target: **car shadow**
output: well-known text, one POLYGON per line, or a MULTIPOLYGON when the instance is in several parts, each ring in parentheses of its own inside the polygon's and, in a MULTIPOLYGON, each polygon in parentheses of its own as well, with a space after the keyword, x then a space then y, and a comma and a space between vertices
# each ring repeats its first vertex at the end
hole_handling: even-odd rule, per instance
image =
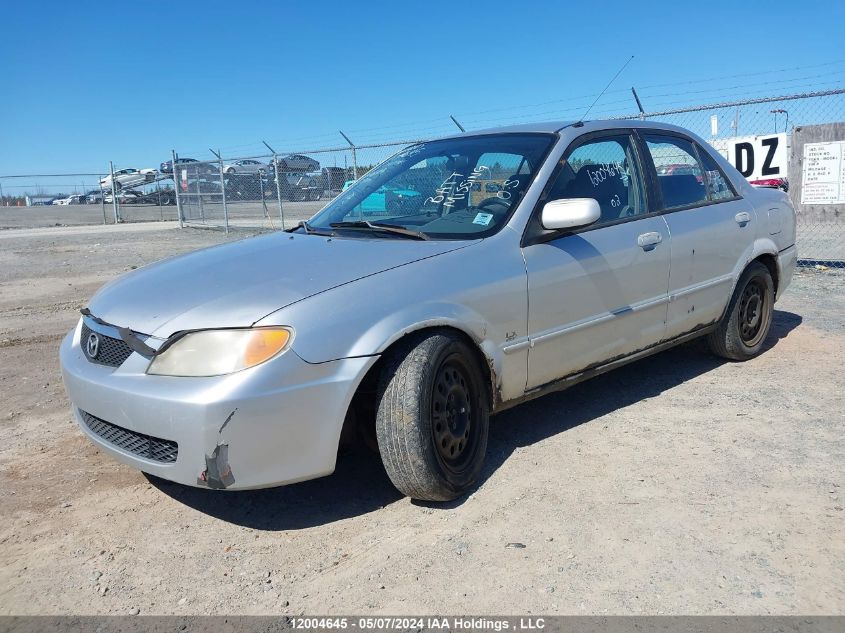
MULTIPOLYGON (((486 461, 476 487, 482 485, 515 451, 645 399, 653 397, 727 362, 710 354, 700 339, 644 359, 571 387, 565 391, 547 395, 494 416, 491 422, 486 461)), ((272 489, 224 492, 189 487, 148 476, 154 486, 177 501, 198 511, 233 524, 268 531, 295 530, 329 523, 375 511, 402 498, 390 482, 377 455, 361 450, 356 450, 340 456, 334 473, 327 477, 272 489)), ((772 348, 802 322, 800 315, 775 309, 771 330, 764 346, 764 352, 772 348)), ((448 503, 413 502, 418 505, 441 509, 457 508, 467 499, 467 495, 448 503)))

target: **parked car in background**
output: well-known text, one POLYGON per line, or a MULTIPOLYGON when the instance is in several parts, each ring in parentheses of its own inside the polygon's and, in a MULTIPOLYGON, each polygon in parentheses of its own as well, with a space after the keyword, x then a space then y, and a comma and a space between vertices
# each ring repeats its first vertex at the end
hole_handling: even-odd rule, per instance
POLYGON ((325 184, 325 189, 328 191, 340 191, 345 184, 346 176, 346 169, 339 167, 325 167, 320 171, 325 184))
MULTIPOLYGON (((119 204, 135 204, 140 202, 144 195, 142 192, 134 190, 119 190, 117 193, 117 199, 119 204)), ((104 199, 105 203, 111 204, 113 201, 113 192, 106 192, 104 199)))
MULTIPOLYGON (((165 174, 172 174, 173 170, 173 161, 169 159, 168 161, 162 162, 159 169, 160 173, 165 174)), ((179 164, 196 163, 200 161, 192 158, 183 158, 181 157, 177 159, 177 165, 179 164)))
POLYGON ((158 190, 154 190, 146 193, 143 193, 135 199, 135 204, 149 204, 166 206, 167 205, 176 205, 176 196, 175 191, 169 187, 158 190))
POLYGON ((683 163, 681 164, 665 164, 660 166, 657 171, 659 176, 684 175, 698 175, 699 173, 697 165, 683 163))
POLYGON ((100 180, 100 185, 105 189, 116 189, 127 188, 155 181, 157 174, 157 170, 150 168, 144 169, 126 168, 114 172, 114 187, 112 184, 112 176, 109 175, 100 180))
POLYGON ((65 197, 55 199, 50 203, 53 205, 58 205, 63 206, 79 204, 85 204, 86 194, 75 194, 65 197))
MULTIPOLYGON (((713 354, 738 362, 762 354, 773 320, 773 305, 790 283, 797 262, 794 209, 783 191, 754 187, 703 139, 681 128, 644 119, 521 125, 414 144, 367 173, 307 222, 289 230, 220 245, 143 267, 108 283, 92 299, 60 347, 62 374, 80 429, 106 454, 152 475, 188 485, 217 489, 251 489, 300 481, 333 473, 341 438, 360 432, 375 440, 388 477, 400 492, 417 499, 447 501, 470 491, 484 466, 490 415, 695 338, 705 337, 713 354), (399 212, 376 221, 361 216, 360 205, 371 196, 410 188, 416 192, 399 212), (510 173, 498 190, 474 202, 468 193, 493 168, 510 173), (681 156, 704 177, 666 169, 681 156)), ((749 364, 735 373, 753 372, 761 367, 749 364)))
POLYGON ((89 191, 86 195, 84 199, 86 204, 97 204, 103 202, 104 193, 102 190, 97 189, 89 191))
POLYGON ((756 187, 773 188, 779 189, 787 193, 789 189, 788 179, 784 178, 768 178, 748 181, 751 185, 756 187))
POLYGON ((223 170, 225 174, 256 174, 260 173, 265 174, 270 171, 271 166, 254 159, 244 159, 226 163, 224 163, 223 170))
POLYGON ((406 209, 413 212, 419 209, 419 200, 420 192, 404 187, 385 185, 367 195, 359 204, 357 208, 365 215, 385 215, 400 214, 406 209))
POLYGON ((292 154, 278 159, 278 162, 280 171, 303 172, 312 172, 320 170, 320 163, 312 158, 302 155, 292 154))
POLYGON ((281 174, 281 179, 279 185, 283 196, 291 201, 304 201, 309 200, 314 201, 319 200, 323 197, 325 180, 321 177, 317 177, 297 172, 286 172, 281 174))

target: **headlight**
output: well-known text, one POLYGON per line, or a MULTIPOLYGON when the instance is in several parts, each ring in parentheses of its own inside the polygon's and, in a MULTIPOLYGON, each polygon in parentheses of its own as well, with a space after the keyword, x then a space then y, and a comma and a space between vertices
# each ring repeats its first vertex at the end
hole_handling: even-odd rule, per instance
POLYGON ((147 374, 175 376, 214 376, 232 373, 260 364, 287 350, 292 337, 292 330, 288 328, 273 327, 269 328, 236 329, 230 330, 207 330, 190 333, 180 338, 161 353, 155 356, 147 371, 147 374))

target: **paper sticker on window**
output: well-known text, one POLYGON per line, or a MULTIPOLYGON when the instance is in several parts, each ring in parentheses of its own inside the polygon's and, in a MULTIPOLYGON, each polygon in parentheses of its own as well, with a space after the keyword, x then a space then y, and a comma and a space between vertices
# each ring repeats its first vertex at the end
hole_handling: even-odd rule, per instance
POLYGON ((485 226, 489 225, 493 218, 493 215, 489 213, 478 213, 473 220, 473 224, 476 224, 485 226))

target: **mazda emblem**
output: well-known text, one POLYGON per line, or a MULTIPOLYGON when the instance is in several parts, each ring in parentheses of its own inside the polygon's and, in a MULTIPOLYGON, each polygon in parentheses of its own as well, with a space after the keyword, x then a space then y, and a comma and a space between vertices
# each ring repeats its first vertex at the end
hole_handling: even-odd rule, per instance
POLYGON ((89 336, 87 340, 86 349, 87 353, 90 358, 96 358, 99 350, 99 344, 100 340, 98 334, 92 332, 89 336))

